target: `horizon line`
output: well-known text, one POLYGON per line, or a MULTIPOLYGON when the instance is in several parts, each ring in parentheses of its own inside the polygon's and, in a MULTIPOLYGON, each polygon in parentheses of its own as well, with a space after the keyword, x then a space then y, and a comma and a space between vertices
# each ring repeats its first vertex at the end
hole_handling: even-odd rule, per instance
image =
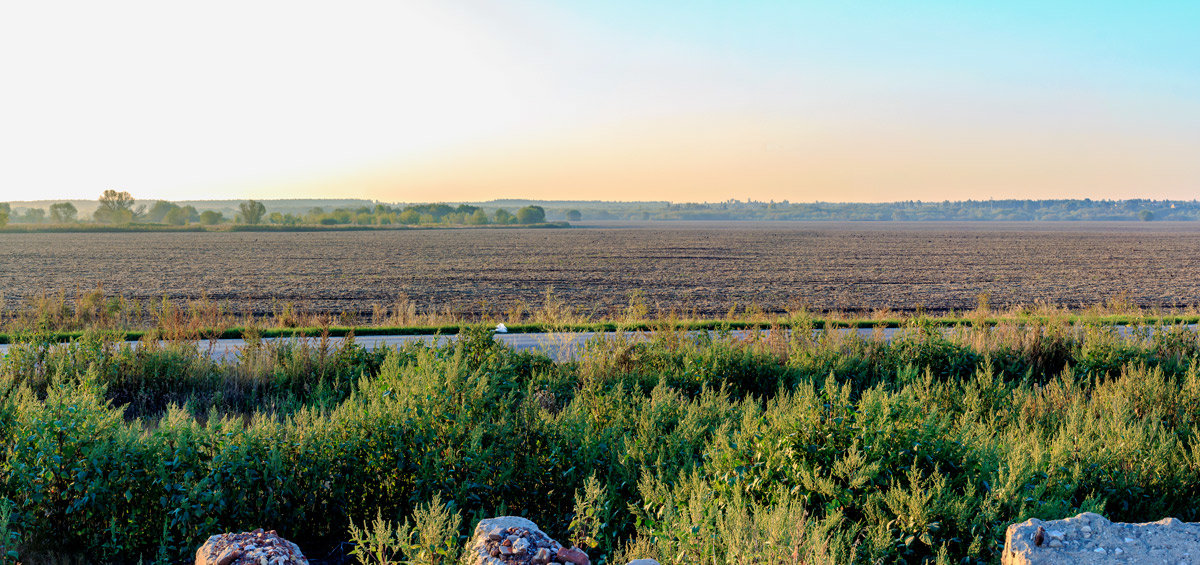
MULTIPOLYGON (((517 198, 510 197, 485 200, 430 200, 394 201, 366 198, 330 197, 280 198, 187 198, 183 199, 145 198, 134 197, 135 202, 150 203, 162 201, 171 203, 186 202, 241 202, 254 201, 266 203, 275 202, 317 202, 340 201, 365 202, 388 205, 413 204, 480 204, 513 202, 518 203, 551 203, 608 204, 696 204, 751 203, 801 205, 860 205, 883 204, 938 204, 1004 202, 1145 202, 1149 203, 1200 202, 1197 198, 1188 199, 1152 198, 992 198, 985 199, 933 200, 912 199, 868 201, 839 201, 827 200, 797 201, 788 199, 776 200, 771 199, 765 200, 731 198, 724 200, 600 200, 517 198)), ((99 198, 46 198, 42 199, 0 201, 0 204, 12 205, 55 202, 98 202, 99 198)))

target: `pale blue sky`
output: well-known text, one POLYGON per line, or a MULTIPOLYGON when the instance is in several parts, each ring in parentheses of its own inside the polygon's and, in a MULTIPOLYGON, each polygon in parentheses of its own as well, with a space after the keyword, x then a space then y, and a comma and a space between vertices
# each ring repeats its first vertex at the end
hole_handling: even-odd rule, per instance
POLYGON ((8 161, 0 170, 0 201, 93 196, 110 187, 146 198, 220 198, 310 196, 365 197, 389 201, 485 199, 498 197, 713 200, 735 197, 801 201, 1059 197, 1194 198, 1200 171, 1200 2, 800 2, 464 1, 340 2, 217 1, 189 6, 147 1, 25 3, 9 6, 0 20, 0 69, 9 85, 0 95, 0 147, 8 161))

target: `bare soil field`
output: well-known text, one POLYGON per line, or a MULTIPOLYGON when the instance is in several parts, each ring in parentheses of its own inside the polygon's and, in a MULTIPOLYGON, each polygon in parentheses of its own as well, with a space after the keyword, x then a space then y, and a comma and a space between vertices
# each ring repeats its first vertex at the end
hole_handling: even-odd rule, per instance
POLYGON ((582 312, 608 316, 622 310, 632 291, 643 290, 649 305, 707 315, 723 315, 734 305, 755 304, 770 312, 803 305, 816 310, 868 311, 877 309, 942 311, 974 308, 981 293, 988 293, 993 306, 1044 302, 1074 307, 1089 306, 1117 297, 1145 307, 1186 307, 1200 302, 1200 225, 1188 223, 1108 223, 685 223, 626 224, 553 230, 441 230, 275 233, 0 233, 0 295, 7 309, 19 308, 35 295, 102 289, 128 298, 188 300, 203 296, 227 303, 231 311, 265 313, 288 301, 312 311, 367 312, 404 294, 425 310, 499 314, 519 303, 540 306, 547 288, 582 312))

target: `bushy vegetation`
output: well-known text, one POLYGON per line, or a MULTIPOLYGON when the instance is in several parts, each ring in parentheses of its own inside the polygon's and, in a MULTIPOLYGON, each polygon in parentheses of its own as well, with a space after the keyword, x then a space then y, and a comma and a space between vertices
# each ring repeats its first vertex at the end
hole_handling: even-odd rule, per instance
POLYGON ((370 207, 364 206, 354 209, 340 208, 327 212, 320 208, 314 208, 304 215, 271 215, 271 223, 286 225, 356 225, 360 226, 419 225, 491 225, 540 224, 545 222, 545 211, 537 206, 526 206, 517 210, 515 215, 504 208, 497 208, 490 212, 481 207, 465 204, 454 206, 442 203, 401 206, 396 207, 380 204, 370 207))
POLYGON ((1138 199, 1116 200, 1067 199, 1057 200, 1008 200, 922 202, 908 201, 882 203, 830 203, 826 202, 804 203, 747 201, 732 200, 718 203, 688 203, 672 204, 658 210, 647 210, 651 219, 674 220, 778 220, 907 221, 1150 221, 1157 220, 1192 221, 1200 218, 1200 202, 1138 199))
MULTIPOLYGON (((129 192, 105 190, 98 200, 99 206, 91 216, 92 223, 78 224, 77 209, 70 201, 51 204, 48 208, 23 208, 14 216, 9 204, 0 204, 0 228, 10 222, 35 225, 49 223, 60 229, 69 226, 80 228, 93 225, 131 229, 195 225, 218 226, 231 223, 236 226, 255 226, 265 224, 279 228, 306 226, 418 226, 445 225, 472 226, 495 225, 530 225, 547 223, 545 211, 541 206, 529 205, 518 208, 515 214, 503 208, 486 209, 468 204, 453 206, 443 203, 396 206, 381 204, 351 208, 338 207, 328 211, 320 207, 311 208, 305 213, 270 212, 264 203, 253 200, 240 202, 230 218, 220 210, 199 210, 193 205, 182 205, 159 199, 149 206, 139 204, 129 192)), ((577 210, 573 216, 576 220, 582 218, 577 210)))
POLYGON ((81 554, 107 562, 184 559, 211 533, 268 527, 297 542, 311 556, 347 551, 361 558, 451 562, 477 518, 502 514, 527 515, 558 539, 582 545, 601 563, 648 556, 665 563, 972 562, 996 560, 1006 524, 1032 517, 1059 518, 1089 509, 1117 520, 1198 519, 1200 345, 1195 331, 1182 327, 1142 328, 1122 337, 1114 327, 1017 320, 990 329, 967 325, 947 333, 915 319, 893 340, 817 331, 803 320, 760 335, 661 331, 588 341, 573 360, 558 363, 540 354, 513 351, 477 329, 447 345, 368 350, 354 340, 251 341, 231 359, 211 359, 203 343, 146 341, 134 347, 93 331, 69 344, 54 344, 33 333, 10 347, 0 364, 0 546, 22 557, 81 554))
MULTIPOLYGON (((110 190, 100 197, 100 208, 89 219, 103 225, 268 225, 281 227, 312 226, 493 225, 536 224, 548 221, 617 220, 651 221, 668 220, 703 221, 1192 221, 1200 219, 1200 201, 1131 199, 1123 200, 1013 200, 859 203, 729 200, 721 202, 613 201, 555 201, 499 200, 475 203, 386 204, 365 200, 277 200, 264 203, 253 201, 199 201, 195 204, 180 204, 159 200, 149 206, 137 205, 128 193, 110 190), (197 210, 196 204, 216 209, 197 210), (201 219, 202 212, 212 213, 201 219)), ((78 220, 74 203, 58 202, 46 208, 24 207, 13 210, 0 203, 0 228, 6 221, 16 224, 74 225, 78 220)))

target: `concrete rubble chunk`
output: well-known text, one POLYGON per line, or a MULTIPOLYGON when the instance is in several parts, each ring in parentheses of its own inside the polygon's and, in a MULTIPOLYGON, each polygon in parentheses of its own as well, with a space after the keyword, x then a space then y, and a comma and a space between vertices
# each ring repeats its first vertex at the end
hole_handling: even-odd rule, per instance
POLYGON ((1172 518, 1146 523, 1114 523, 1095 513, 1083 513, 1072 518, 1050 521, 1033 519, 1009 526, 1006 533, 1005 548, 1001 560, 1002 565, 1026 565, 1168 563, 1200 564, 1200 523, 1188 523, 1172 518))
POLYGON ((564 547, 546 534, 533 522, 525 518, 510 516, 482 519, 476 527, 471 545, 471 554, 475 557, 469 562, 475 565, 553 565, 561 563, 571 563, 577 565, 590 565, 590 560, 584 551, 573 547, 564 547))
POLYGON ((274 530, 268 531, 258 529, 251 532, 218 534, 212 536, 196 551, 195 565, 308 565, 308 561, 302 553, 297 545, 279 536, 274 530))

